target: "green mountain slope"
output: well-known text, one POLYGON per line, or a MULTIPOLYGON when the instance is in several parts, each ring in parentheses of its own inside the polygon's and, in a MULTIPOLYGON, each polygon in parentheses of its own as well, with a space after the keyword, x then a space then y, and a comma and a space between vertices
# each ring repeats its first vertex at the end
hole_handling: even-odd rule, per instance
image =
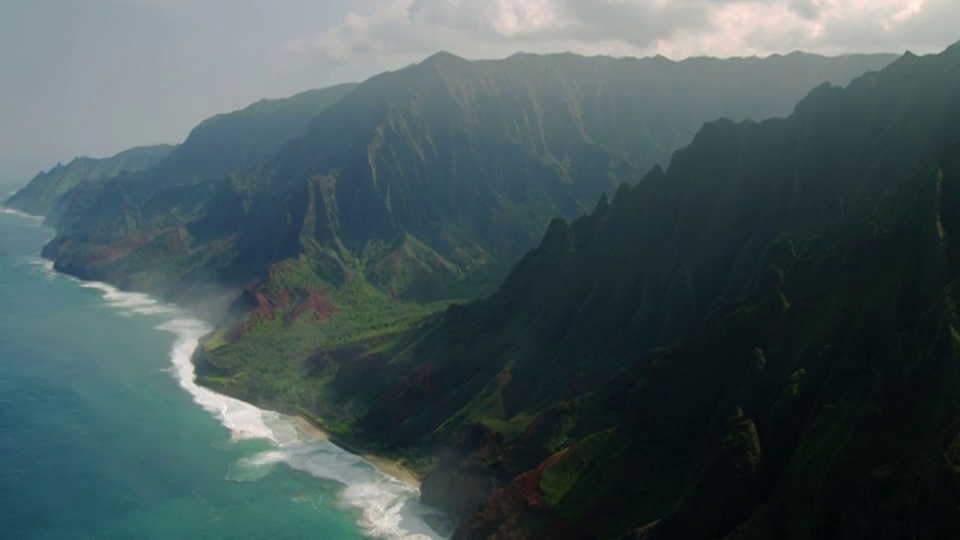
MULTIPOLYGON (((355 84, 346 84, 305 92, 285 99, 262 100, 241 110, 215 116, 199 124, 179 147, 149 169, 79 186, 61 197, 62 212, 57 223, 63 242, 54 242, 58 251, 69 252, 75 250, 86 259, 115 260, 153 240, 163 245, 150 247, 159 257, 165 257, 163 250, 179 248, 188 236, 179 227, 201 211, 206 212, 207 221, 221 219, 235 225, 243 219, 243 190, 231 174, 257 165, 276 152, 283 143, 304 133, 312 117, 354 89, 355 84), (213 196, 218 205, 226 205, 220 215, 201 204, 213 196)), ((72 271, 85 277, 108 280, 128 288, 134 286, 131 281, 121 275, 126 268, 116 267, 111 275, 66 259, 58 263, 61 270, 72 271)), ((158 293, 152 285, 155 281, 178 279, 179 273, 197 264, 197 258, 176 261, 176 269, 156 267, 149 277, 140 276, 139 285, 158 293)), ((204 282, 205 300, 227 301, 213 291, 215 283, 204 282)), ((203 234, 215 235, 224 224, 213 223, 203 234)), ((52 244, 45 252, 48 256, 55 252, 52 244)), ((188 297, 196 291, 192 290, 184 293, 188 297)))
POLYGON ((676 153, 667 171, 655 167, 637 186, 621 188, 610 202, 602 200, 591 214, 572 222, 554 220, 538 248, 522 259, 494 296, 445 312, 442 323, 424 337, 381 355, 342 359, 333 388, 359 403, 361 430, 399 447, 420 447, 441 458, 424 484, 424 498, 465 519, 459 536, 616 537, 629 532, 644 538, 870 537, 893 531, 912 537, 956 536, 960 501, 960 426, 955 256, 960 179, 960 45, 934 56, 906 55, 882 71, 865 75, 843 89, 824 85, 809 93, 789 118, 737 124, 726 120, 706 124, 689 146, 676 153), (368 381, 359 389, 347 374, 362 370, 368 381))
POLYGON ((177 146, 162 146, 132 149, 105 160, 79 158, 67 166, 54 169, 37 177, 7 201, 7 205, 47 216, 47 222, 62 231, 70 229, 85 219, 89 224, 91 210, 109 181, 144 199, 172 186, 190 185, 208 179, 220 178, 255 165, 274 154, 282 143, 303 133, 312 117, 353 89, 356 85, 346 84, 324 89, 308 91, 285 99, 262 100, 242 110, 218 115, 206 120, 193 129, 185 141, 177 146))
POLYGON ((62 196, 78 185, 107 179, 116 176, 122 172, 138 172, 154 166, 173 151, 176 147, 168 145, 150 146, 133 148, 108 158, 99 158, 79 157, 64 166, 60 164, 46 172, 42 172, 32 179, 29 184, 4 201, 4 205, 32 214, 47 216, 55 224, 55 215, 64 211, 56 206, 62 196))
MULTIPOLYGON (((711 122, 694 136, 701 123, 724 115, 739 120, 787 114, 797 99, 826 78, 842 83, 888 57, 823 58, 799 54, 767 59, 620 60, 563 55, 471 62, 446 54, 366 81, 314 116, 303 135, 283 143, 272 157, 248 169, 212 177, 163 173, 163 164, 144 174, 120 176, 85 194, 78 210, 44 251, 61 271, 164 295, 196 307, 232 305, 196 358, 203 383, 238 396, 312 416, 337 432, 392 452, 407 452, 428 475, 423 496, 465 521, 461 534, 551 536, 578 530, 585 536, 626 534, 664 517, 663 525, 636 534, 665 534, 689 512, 711 537, 743 523, 784 476, 773 460, 764 482, 754 482, 770 444, 790 456, 795 438, 770 443, 761 405, 738 398, 742 371, 724 371, 746 338, 750 362, 773 366, 769 326, 796 301, 779 294, 796 280, 797 294, 833 296, 832 282, 808 282, 776 257, 832 260, 874 215, 894 216, 877 227, 897 229, 900 182, 930 163, 950 171, 940 150, 956 139, 956 72, 950 51, 934 59, 906 56, 881 72, 858 78, 845 91, 825 84, 808 95, 788 119, 711 122), (710 486, 730 484, 740 473, 759 486, 721 501, 710 486), (443 311, 451 302, 487 291, 520 261, 491 298, 443 311), (666 171, 654 166, 692 138, 666 171), (767 329, 761 334, 723 332, 736 324, 767 329), (540 247, 520 259, 545 231, 540 247)), ((780 366, 756 383, 757 394, 799 385, 804 374, 780 366)), ((824 319, 824 329, 801 329, 815 347, 842 333, 834 319, 824 319)), ((815 511, 809 521, 822 528, 833 524, 815 511)), ((923 237, 907 220, 903 234, 923 237)))
MULTIPOLYGON (((302 250, 293 244, 304 234, 342 259, 370 250, 370 242, 389 243, 408 233, 468 275, 477 264, 511 262, 535 244, 549 219, 557 215, 576 217, 602 193, 611 190, 621 181, 631 180, 686 142, 704 120, 722 116, 761 118, 787 110, 787 96, 805 92, 808 83, 878 58, 856 58, 833 62, 805 55, 775 60, 705 60, 677 63, 661 60, 616 60, 565 55, 542 57, 518 55, 504 61, 470 62, 442 52, 411 68, 375 77, 316 119, 306 137, 290 143, 278 157, 269 177, 278 192, 272 198, 307 196, 314 207, 284 208, 310 222, 299 237, 288 231, 290 254, 302 250), (823 65, 817 75, 786 76, 788 63, 823 65), (305 194, 304 179, 314 180, 313 194, 305 194)), ((383 267, 373 273, 376 285, 402 297, 405 284, 379 279, 383 267)), ((259 212, 276 215, 281 210, 268 198, 259 212)), ((363 264, 365 271, 384 262, 378 257, 363 264)), ((250 251, 261 252, 266 248, 255 241, 250 251)))
POLYGON ((264 160, 274 155, 283 143, 303 134, 312 118, 353 90, 358 85, 350 83, 303 92, 287 98, 277 99, 263 99, 241 110, 217 115, 203 121, 191 131, 186 140, 152 172, 156 175, 214 178, 226 176, 233 172, 245 170, 258 165, 264 160))
POLYGON ((57 237, 44 251, 64 271, 197 303, 211 296, 243 291, 207 357, 233 391, 252 397, 300 401, 322 389, 327 379, 309 377, 306 359, 323 349, 407 329, 448 302, 490 291, 520 257, 535 244, 553 216, 577 217, 591 207, 600 195, 623 182, 636 182, 644 171, 690 139, 702 122, 723 115, 739 118, 784 114, 809 88, 827 79, 840 82, 889 62, 889 56, 819 57, 799 54, 767 59, 622 60, 561 55, 545 56, 518 55, 502 61, 469 62, 444 52, 410 67, 370 79, 315 117, 304 136, 291 140, 261 166, 217 180, 181 184, 118 181, 104 189, 89 211, 57 237), (283 363, 263 362, 264 355, 285 358, 283 363))

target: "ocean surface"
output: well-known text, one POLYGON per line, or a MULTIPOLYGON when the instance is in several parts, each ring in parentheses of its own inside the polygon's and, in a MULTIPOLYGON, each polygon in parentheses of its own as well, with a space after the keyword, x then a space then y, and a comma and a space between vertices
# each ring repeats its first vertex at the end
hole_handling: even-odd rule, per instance
POLYGON ((39 249, 53 234, 35 218, 5 210, 0 213, 0 537, 54 539, 95 538, 307 538, 330 539, 379 538, 438 538, 426 522, 440 518, 417 503, 418 491, 387 476, 362 459, 300 431, 291 419, 195 386, 189 356, 208 326, 183 311, 140 294, 123 293, 104 284, 86 283, 53 272, 51 264, 39 259, 39 249))

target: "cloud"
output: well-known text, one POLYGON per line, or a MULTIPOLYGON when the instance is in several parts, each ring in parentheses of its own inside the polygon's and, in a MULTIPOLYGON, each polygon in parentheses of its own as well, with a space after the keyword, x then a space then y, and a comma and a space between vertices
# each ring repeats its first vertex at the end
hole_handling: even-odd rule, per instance
POLYGON ((469 57, 497 56, 520 50, 535 52, 568 50, 588 54, 634 55, 664 54, 675 58, 696 55, 728 56, 788 52, 798 49, 831 54, 846 52, 915 49, 926 51, 943 47, 957 38, 943 21, 958 20, 957 0, 379 0, 366 12, 352 12, 336 23, 320 29, 316 35, 293 40, 285 45, 294 52, 318 54, 330 60, 379 62, 419 58, 443 48, 469 57))
POLYGON ((351 12, 343 20, 312 37, 295 39, 287 43, 287 48, 296 52, 317 51, 331 60, 347 61, 359 57, 389 57, 428 54, 438 49, 460 49, 464 44, 484 45, 524 40, 537 35, 542 37, 550 32, 561 31, 563 26, 553 2, 546 0, 498 0, 478 2, 463 0, 389 0, 380 2, 371 12, 363 14, 351 12))

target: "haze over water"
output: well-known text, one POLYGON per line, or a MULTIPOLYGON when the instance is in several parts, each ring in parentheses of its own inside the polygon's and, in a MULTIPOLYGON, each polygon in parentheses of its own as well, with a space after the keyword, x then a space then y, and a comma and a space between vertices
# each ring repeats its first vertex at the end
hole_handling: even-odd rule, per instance
POLYGON ((164 305, 144 295, 123 293, 105 285, 85 283, 57 274, 37 254, 52 233, 35 219, 6 212, 0 214, 0 525, 4 538, 364 538, 431 538, 437 536, 421 519, 431 512, 416 503, 417 491, 383 474, 358 457, 301 433, 290 419, 214 393, 193 384, 189 355, 207 326, 175 307, 164 305))

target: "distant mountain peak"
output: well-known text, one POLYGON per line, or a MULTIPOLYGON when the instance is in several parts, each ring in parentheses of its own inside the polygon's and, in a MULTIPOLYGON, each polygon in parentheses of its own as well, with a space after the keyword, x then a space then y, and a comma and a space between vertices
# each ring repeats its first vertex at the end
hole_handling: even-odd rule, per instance
POLYGON ((422 61, 419 65, 434 65, 442 63, 448 63, 450 62, 465 63, 469 61, 459 56, 444 50, 442 50, 433 54, 422 61))

